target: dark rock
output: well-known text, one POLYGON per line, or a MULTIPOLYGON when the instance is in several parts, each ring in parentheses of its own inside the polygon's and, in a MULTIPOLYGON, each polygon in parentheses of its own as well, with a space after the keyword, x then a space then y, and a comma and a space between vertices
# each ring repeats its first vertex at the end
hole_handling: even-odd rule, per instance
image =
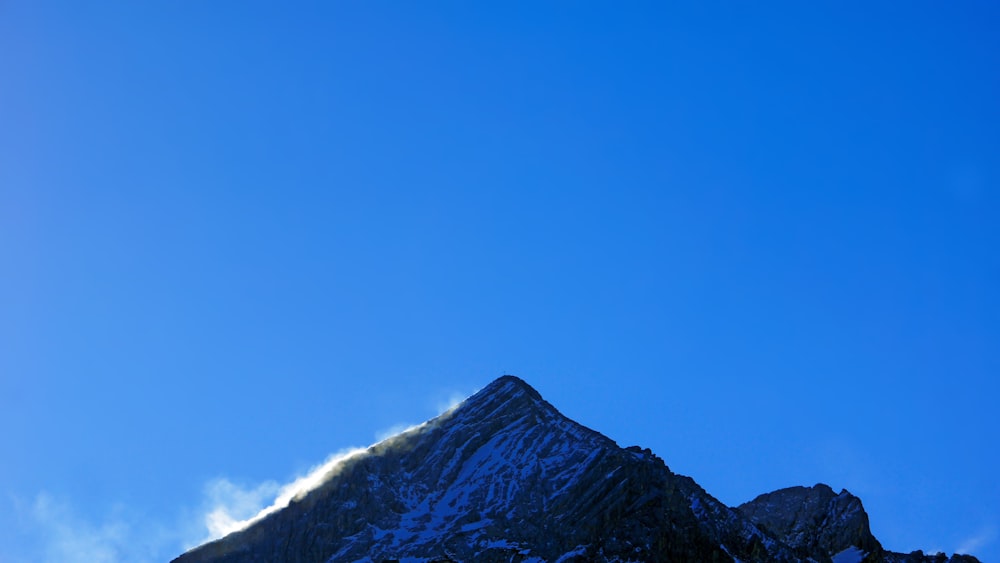
POLYGON ((823 563, 847 549, 858 549, 867 562, 929 563, 931 559, 885 553, 868 528, 868 517, 858 499, 846 491, 836 494, 826 485, 785 489, 764 495, 735 509, 725 506, 689 478, 675 474, 650 449, 618 447, 613 441, 564 417, 523 380, 505 375, 449 412, 342 461, 316 489, 243 530, 194 549, 175 559, 175 563, 397 561, 409 558, 427 562, 574 561, 787 562, 812 560, 823 563))
POLYGON ((819 484, 813 487, 792 487, 761 495, 755 499, 738 507, 739 512, 789 546, 802 558, 811 557, 819 561, 855 546, 866 554, 881 553, 883 548, 870 532, 868 516, 859 499, 845 490, 838 494, 825 484, 819 484))

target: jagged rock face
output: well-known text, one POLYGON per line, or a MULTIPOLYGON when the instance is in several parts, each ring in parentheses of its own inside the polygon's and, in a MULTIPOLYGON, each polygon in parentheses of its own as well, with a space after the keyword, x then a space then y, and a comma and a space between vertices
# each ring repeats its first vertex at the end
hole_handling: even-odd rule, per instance
POLYGON ((718 502, 688 477, 676 475, 650 450, 618 447, 613 441, 562 416, 525 382, 505 375, 445 415, 376 445, 336 466, 321 486, 246 529, 183 554, 174 563, 380 561, 392 560, 485 562, 498 561, 728 561, 754 562, 829 561, 837 545, 856 545, 882 558, 880 547, 868 531, 866 515, 854 496, 839 502, 831 490, 806 494, 809 516, 786 516, 798 497, 777 491, 771 499, 759 498, 735 510, 718 502), (817 519, 827 523, 816 528, 804 525, 817 519))
POLYGON ((820 484, 813 487, 792 487, 761 495, 755 499, 738 507, 739 512, 795 550, 801 558, 811 557, 819 561, 854 547, 868 554, 881 553, 882 547, 870 531, 868 516, 859 499, 845 490, 838 494, 826 485, 820 484))
POLYGON ((970 555, 956 554, 950 557, 944 554, 940 553, 932 555, 926 555, 920 549, 909 554, 892 553, 888 553, 883 560, 884 563, 979 563, 978 559, 970 555))
POLYGON ((828 485, 818 484, 813 487, 791 487, 761 495, 736 509, 764 531, 789 547, 804 561, 843 563, 973 563, 979 560, 966 554, 949 557, 943 554, 925 555, 921 550, 906 554, 886 552, 870 530, 869 519, 859 498, 844 490, 837 494, 828 485))

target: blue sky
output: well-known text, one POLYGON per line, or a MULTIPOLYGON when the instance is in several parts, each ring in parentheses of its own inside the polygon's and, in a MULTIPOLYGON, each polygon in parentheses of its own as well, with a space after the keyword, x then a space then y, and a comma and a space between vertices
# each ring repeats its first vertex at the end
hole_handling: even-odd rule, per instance
POLYGON ((0 561, 164 561, 208 534, 204 518, 219 507, 243 515, 336 451, 369 444, 388 429, 422 421, 505 372, 520 375, 567 415, 626 445, 644 445, 731 505, 783 486, 824 482, 862 496, 877 535, 890 550, 972 550, 985 561, 1000 561, 1000 429, 995 412, 1000 384, 1000 71, 1000 11, 990 2, 690 4, 492 3, 27 2, 0 2, 0 517, 0 561))

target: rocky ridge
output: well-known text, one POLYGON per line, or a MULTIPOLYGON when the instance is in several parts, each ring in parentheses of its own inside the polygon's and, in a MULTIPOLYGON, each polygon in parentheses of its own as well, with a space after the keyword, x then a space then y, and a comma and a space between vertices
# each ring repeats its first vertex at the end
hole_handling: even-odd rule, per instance
POLYGON ((973 563, 976 558, 958 555, 951 557, 886 552, 871 533, 861 501, 846 491, 837 494, 827 486, 795 487, 769 493, 733 509, 724 505, 687 477, 675 474, 650 450, 637 447, 621 448, 610 439, 563 416, 526 383, 513 376, 503 376, 449 412, 369 448, 365 453, 345 459, 326 476, 322 485, 243 530, 194 549, 175 559, 174 563, 394 561, 508 562, 651 561, 869 563, 973 563))

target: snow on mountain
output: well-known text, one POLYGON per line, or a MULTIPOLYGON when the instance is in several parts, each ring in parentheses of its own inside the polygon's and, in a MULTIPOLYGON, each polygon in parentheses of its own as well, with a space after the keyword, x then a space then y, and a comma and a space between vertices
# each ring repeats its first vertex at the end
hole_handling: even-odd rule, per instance
POLYGON ((638 447, 622 448, 606 437, 563 416, 523 380, 505 375, 445 414, 381 442, 331 467, 321 484, 244 529, 194 549, 175 559, 175 563, 228 562, 536 561, 541 562, 598 561, 812 561, 818 563, 900 562, 921 563, 938 560, 915 553, 907 556, 885 552, 870 533, 860 500, 845 491, 838 495, 826 486, 788 489, 765 495, 736 509, 723 505, 689 478, 675 474, 652 452, 638 447))

